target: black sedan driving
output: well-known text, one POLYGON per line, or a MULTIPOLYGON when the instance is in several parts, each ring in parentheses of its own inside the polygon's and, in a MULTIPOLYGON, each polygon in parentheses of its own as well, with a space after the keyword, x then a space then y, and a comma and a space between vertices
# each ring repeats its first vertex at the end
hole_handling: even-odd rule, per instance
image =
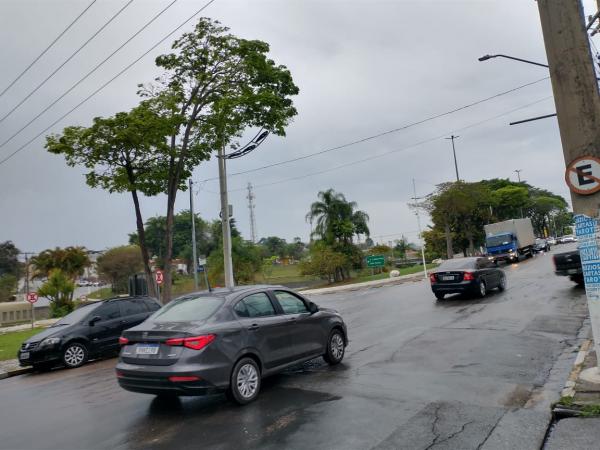
POLYGON ((430 274, 431 289, 438 300, 443 300, 446 294, 461 293, 475 295, 483 298, 489 290, 496 288, 502 292, 506 287, 506 276, 503 270, 497 267, 493 262, 486 257, 470 257, 447 260, 443 262, 435 271, 430 274))
POLYGON ((129 391, 165 396, 200 395, 225 391, 231 399, 240 404, 249 403, 257 397, 263 377, 279 372, 287 367, 321 356, 332 366, 341 362, 348 342, 346 326, 341 316, 335 311, 319 307, 299 294, 281 286, 243 286, 230 291, 222 289, 211 292, 201 292, 185 296, 170 302, 141 324, 124 332, 120 340, 122 347, 116 373, 120 386, 129 391))

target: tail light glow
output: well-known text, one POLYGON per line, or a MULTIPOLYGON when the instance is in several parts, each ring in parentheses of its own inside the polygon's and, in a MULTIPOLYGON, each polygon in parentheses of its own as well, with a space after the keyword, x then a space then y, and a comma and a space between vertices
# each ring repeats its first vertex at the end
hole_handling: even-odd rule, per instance
POLYGON ((429 276, 430 280, 431 283, 435 283, 437 281, 436 278, 435 274, 431 273, 429 276))
POLYGON ((129 343, 129 339, 126 338, 122 336, 120 337, 119 338, 119 345, 127 345, 129 343))
POLYGON ((208 335, 204 335, 192 337, 180 338, 174 338, 166 340, 166 345, 175 346, 183 346, 195 350, 200 350, 210 344, 216 337, 213 333, 208 335))
POLYGON ((463 280, 466 281, 474 281, 475 279, 474 274, 470 272, 465 272, 463 276, 463 280))
POLYGON ((199 381, 201 377, 195 376, 171 376, 167 379, 172 382, 188 382, 199 381))

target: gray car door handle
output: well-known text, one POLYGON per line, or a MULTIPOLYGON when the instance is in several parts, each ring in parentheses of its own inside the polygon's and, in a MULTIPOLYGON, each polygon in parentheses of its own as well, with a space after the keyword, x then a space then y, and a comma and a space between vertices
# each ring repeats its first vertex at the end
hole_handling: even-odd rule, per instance
POLYGON ((259 329, 259 325, 257 324, 253 324, 247 328, 249 329, 247 330, 257 330, 259 329))

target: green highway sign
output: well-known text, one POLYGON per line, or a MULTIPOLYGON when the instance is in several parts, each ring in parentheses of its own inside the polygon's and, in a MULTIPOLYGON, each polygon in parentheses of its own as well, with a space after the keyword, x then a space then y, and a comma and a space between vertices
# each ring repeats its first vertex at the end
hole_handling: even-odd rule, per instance
POLYGON ((380 267, 384 267, 385 265, 385 256, 381 255, 372 255, 366 257, 367 267, 372 268, 380 267))

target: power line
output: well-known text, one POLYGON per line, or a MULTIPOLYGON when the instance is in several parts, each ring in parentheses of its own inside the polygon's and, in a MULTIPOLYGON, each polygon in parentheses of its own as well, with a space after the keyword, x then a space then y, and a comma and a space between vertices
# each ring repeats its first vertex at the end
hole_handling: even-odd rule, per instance
POLYGON ((149 26, 179 0, 174 0, 159 12, 149 21, 115 50, 91 70, 82 78, 73 85, 27 123, 0 144, 0 148, 4 146, 18 135, 26 128, 72 91, 103 65, 137 36, 149 26))
POLYGON ((130 0, 115 14, 100 28, 83 44, 62 63, 48 76, 39 84, 23 99, 8 112, 4 116, 0 118, 0 124, 26 101, 36 92, 48 81, 64 66, 82 50, 90 42, 128 7, 134 0, 130 0))
MULTIPOLYGON (((294 162, 348 147, 371 140, 409 128, 438 118, 449 115, 454 113, 477 105, 496 98, 516 91, 548 79, 550 77, 546 77, 518 86, 514 88, 468 104, 455 108, 451 110, 428 117, 415 122, 410 123, 401 127, 389 130, 354 141, 334 147, 326 149, 299 157, 274 163, 248 170, 227 174, 230 177, 255 172, 261 170, 294 162)), ((201 181, 212 181, 218 179, 218 177, 211 177, 201 181)))
POLYGON ((34 59, 34 60, 0 93, 0 97, 2 97, 22 76, 43 56, 74 24, 86 13, 97 0, 93 0, 65 29, 34 59))
POLYGON ((28 141, 19 147, 6 157, 0 160, 0 165, 5 163, 39 137, 45 133, 62 120, 80 107, 111 83, 119 77, 166 40, 216 0, 210 0, 187 19, 177 27, 155 44, 135 60, 124 68, 109 80, 93 92, 74 107, 61 116, 51 124, 28 141))
MULTIPOLYGON (((261 188, 306 178, 317 175, 334 171, 339 169, 358 164, 376 159, 395 153, 401 152, 445 137, 450 133, 461 131, 478 126, 482 124, 533 105, 552 98, 552 96, 548 96, 543 98, 522 106, 481 121, 468 125, 464 127, 429 138, 399 149, 391 150, 383 153, 358 160, 353 161, 327 169, 277 181, 268 183, 254 185, 254 188, 261 188)), ((231 189, 229 192, 233 192, 245 190, 245 188, 231 189)))

